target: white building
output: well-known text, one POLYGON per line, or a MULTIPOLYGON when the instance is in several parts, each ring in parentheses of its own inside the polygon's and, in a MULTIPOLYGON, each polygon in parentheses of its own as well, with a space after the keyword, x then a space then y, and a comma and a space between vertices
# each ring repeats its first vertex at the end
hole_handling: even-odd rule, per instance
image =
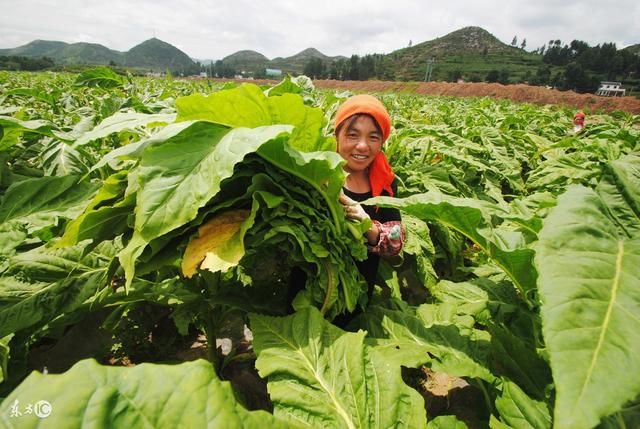
POLYGON ((276 69, 266 68, 265 73, 267 77, 281 77, 283 73, 282 74, 282 70, 278 69, 276 69))
POLYGON ((626 90, 621 87, 621 82, 610 82, 604 81, 600 83, 600 86, 594 95, 607 96, 625 96, 626 90))

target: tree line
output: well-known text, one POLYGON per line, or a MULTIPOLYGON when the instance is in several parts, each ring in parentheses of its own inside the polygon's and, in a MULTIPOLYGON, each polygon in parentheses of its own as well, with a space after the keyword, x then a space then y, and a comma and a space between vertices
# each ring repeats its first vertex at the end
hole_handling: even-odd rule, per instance
POLYGON ((640 76, 640 56, 628 50, 617 50, 615 43, 604 43, 592 47, 584 41, 574 40, 569 44, 562 44, 561 40, 550 40, 547 46, 538 49, 545 64, 563 67, 565 72, 554 83, 565 89, 574 89, 579 92, 592 92, 596 90, 600 80, 623 80, 640 76))
POLYGON ((15 71, 19 70, 34 71, 45 70, 53 68, 55 65, 54 61, 50 58, 46 57, 38 58, 30 58, 22 56, 0 56, 0 70, 6 70, 15 71))
MULTIPOLYGON (((541 56, 541 64, 535 69, 533 68, 518 80, 506 69, 492 69, 483 75, 477 72, 464 73, 462 69, 455 69, 446 73, 446 80, 454 82, 462 78, 474 82, 523 83, 552 86, 562 90, 573 90, 577 92, 594 92, 603 80, 633 81, 637 83, 640 78, 640 56, 628 50, 617 50, 615 43, 603 43, 592 47, 584 41, 574 40, 569 44, 562 44, 562 40, 550 40, 548 44, 532 52, 541 56)), ((385 63, 385 55, 374 54, 361 57, 354 55, 349 59, 342 59, 332 62, 326 62, 318 58, 314 58, 308 61, 304 69, 304 74, 315 79, 356 80, 376 79, 381 80, 397 80, 389 64, 385 63)), ((526 38, 519 44, 522 50, 526 45, 526 38)), ((515 36, 511 46, 517 46, 517 40, 515 36)))
POLYGON ((350 80, 367 80, 371 79, 384 80, 392 80, 393 76, 389 72, 385 66, 384 61, 384 55, 380 54, 370 54, 361 57, 357 55, 352 55, 349 59, 343 58, 328 63, 319 58, 314 58, 308 61, 304 68, 303 74, 315 79, 350 80))

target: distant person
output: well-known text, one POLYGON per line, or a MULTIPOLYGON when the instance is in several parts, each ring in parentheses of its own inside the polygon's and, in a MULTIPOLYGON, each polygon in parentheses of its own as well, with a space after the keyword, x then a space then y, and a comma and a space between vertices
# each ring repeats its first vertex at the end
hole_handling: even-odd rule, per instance
POLYGON ((579 111, 574 115, 573 122, 573 132, 576 133, 580 132, 584 127, 585 117, 586 116, 583 112, 579 111))

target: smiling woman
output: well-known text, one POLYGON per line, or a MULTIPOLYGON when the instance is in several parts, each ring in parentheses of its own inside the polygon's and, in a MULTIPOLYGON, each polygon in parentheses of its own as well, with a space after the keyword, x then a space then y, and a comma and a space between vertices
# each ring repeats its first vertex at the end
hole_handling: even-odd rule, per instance
POLYGON ((392 196, 396 194, 397 188, 395 176, 381 148, 390 133, 391 119, 383 104, 375 97, 367 95, 358 95, 350 98, 341 105, 336 113, 335 128, 338 152, 346 162, 344 169, 348 174, 340 199, 348 218, 361 221, 371 220, 371 227, 366 233, 369 255, 367 259, 357 264, 368 285, 368 293, 371 298, 376 276, 380 257, 389 257, 398 255, 402 249, 405 235, 399 211, 395 209, 361 205, 366 199, 382 195, 392 196))

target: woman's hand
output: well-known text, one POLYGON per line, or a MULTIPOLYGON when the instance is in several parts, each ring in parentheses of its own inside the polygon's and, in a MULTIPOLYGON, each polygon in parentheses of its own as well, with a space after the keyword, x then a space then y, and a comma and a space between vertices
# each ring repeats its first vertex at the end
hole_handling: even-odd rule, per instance
MULTIPOLYGON (((346 218, 360 221, 371 220, 369 215, 365 211, 361 205, 341 192, 339 202, 344 206, 346 218)), ((378 242, 380 235, 379 229, 372 221, 371 226, 365 235, 369 244, 374 245, 378 242)))
POLYGON ((340 196, 339 201, 343 206, 347 218, 360 221, 363 221, 370 218, 361 205, 341 192, 340 196))

